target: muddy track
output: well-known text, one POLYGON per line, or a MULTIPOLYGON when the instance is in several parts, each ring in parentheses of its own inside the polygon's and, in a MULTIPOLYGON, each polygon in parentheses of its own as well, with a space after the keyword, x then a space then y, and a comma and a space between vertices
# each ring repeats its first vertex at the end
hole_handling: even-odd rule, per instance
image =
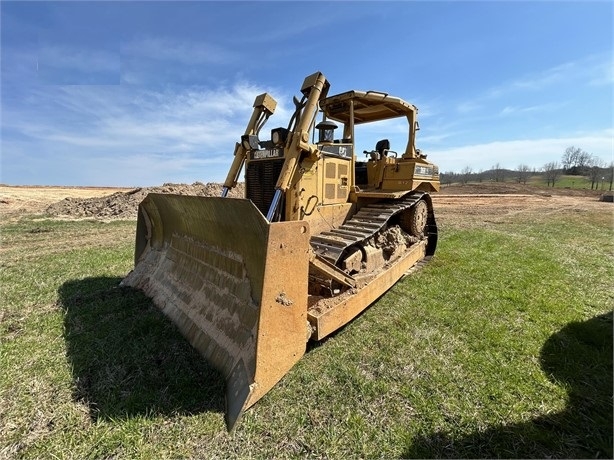
POLYGON ((402 200, 380 202, 365 206, 340 227, 311 237, 311 244, 315 252, 333 264, 337 264, 342 254, 350 247, 359 244, 366 244, 368 239, 373 237, 388 225, 392 217, 408 209, 420 200, 424 194, 420 192, 407 194, 402 200))

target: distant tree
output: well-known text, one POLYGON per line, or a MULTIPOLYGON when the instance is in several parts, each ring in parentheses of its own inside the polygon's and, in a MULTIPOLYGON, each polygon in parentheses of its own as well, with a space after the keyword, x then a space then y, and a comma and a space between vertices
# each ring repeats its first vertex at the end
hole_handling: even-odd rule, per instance
POLYGON ((480 169, 478 173, 476 174, 476 178, 479 183, 483 183, 482 182, 484 178, 484 173, 483 169, 480 169))
POLYGON ((570 146, 566 148, 566 149, 562 157, 562 165, 564 170, 566 171, 570 169, 576 165, 579 154, 580 154, 583 150, 574 146, 570 146))
POLYGON ((577 175, 582 175, 587 173, 590 166, 592 155, 589 153, 581 149, 574 146, 570 146, 565 151, 562 157, 562 164, 563 168, 568 174, 577 175))
POLYGON ((440 174, 440 179, 441 183, 445 185, 449 185, 456 181, 456 176, 458 175, 454 172, 452 171, 448 171, 440 174))
POLYGON ((604 161, 600 158, 595 156, 591 156, 588 165, 587 163, 589 181, 591 181, 591 189, 599 189, 599 179, 605 175, 605 171, 604 169, 606 165, 604 161))
POLYGON ((612 190, 614 179, 614 162, 610 162, 609 167, 608 165, 606 175, 606 179, 609 183, 609 191, 613 191, 612 190))
POLYGON ((576 167, 578 171, 577 173, 580 174, 585 174, 587 169, 590 167, 590 164, 592 160, 592 155, 585 151, 583 151, 579 154, 577 162, 576 167))
POLYGON ((505 173, 500 164, 501 163, 496 163, 492 168, 492 178, 493 178, 495 182, 502 182, 504 179, 505 173))
POLYGON ((517 167, 516 176, 517 182, 520 183, 526 184, 528 178, 530 174, 531 170, 529 166, 525 164, 521 164, 517 167))
POLYGON ((471 179, 472 173, 472 169, 470 166, 466 166, 461 170, 460 175, 460 180, 461 180, 463 184, 465 184, 471 179))
POLYGON ((560 176, 562 172, 560 166, 558 162, 549 162, 544 165, 543 168, 547 182, 547 186, 552 185, 553 188, 555 183, 560 176))

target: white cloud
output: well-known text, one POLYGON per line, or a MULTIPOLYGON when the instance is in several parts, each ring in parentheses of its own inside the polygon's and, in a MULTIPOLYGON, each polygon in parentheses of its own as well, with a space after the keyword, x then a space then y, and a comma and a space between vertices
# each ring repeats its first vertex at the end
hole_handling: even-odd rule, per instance
POLYGON ((435 130, 431 129, 430 131, 436 133, 423 136, 418 135, 417 141, 416 141, 419 145, 434 144, 439 144, 447 139, 449 139, 459 135, 463 132, 459 131, 435 130))
POLYGON ((614 130, 607 129, 602 131, 591 133, 579 133, 574 136, 555 138, 501 141, 441 149, 429 149, 429 159, 439 165, 441 171, 459 171, 466 166, 470 166, 473 170, 490 169, 494 164, 499 163, 506 168, 515 169, 520 163, 539 168, 549 161, 560 161, 564 151, 569 145, 575 145, 607 162, 612 161, 614 153, 614 130))
POLYGON ((580 62, 569 62, 532 74, 530 74, 510 82, 507 87, 502 87, 501 91, 505 92, 507 90, 537 90, 568 78, 578 72, 580 62))
POLYGON ((503 83, 501 85, 488 89, 481 97, 487 99, 494 99, 499 98, 510 93, 532 91, 537 91, 561 81, 566 81, 575 80, 581 74, 587 72, 585 60, 579 61, 567 62, 539 72, 531 73, 503 83))
MULTIPOLYGON (((580 87, 587 85, 597 86, 613 84, 614 78, 614 62, 610 53, 587 56, 582 59, 566 62, 541 71, 528 74, 512 79, 473 95, 472 99, 461 101, 456 107, 457 112, 462 114, 473 113, 484 109, 494 100, 503 99, 512 95, 517 98, 520 93, 532 94, 563 83, 568 84, 572 83, 580 87)), ((508 114, 515 110, 511 107, 504 108, 502 114, 508 114)))
POLYGON ((545 104, 533 105, 524 107, 518 106, 505 106, 498 115, 505 116, 515 114, 524 114, 557 110, 566 105, 566 103, 547 103, 545 104))
POLYGON ((600 63, 595 66, 594 72, 592 72, 588 82, 592 86, 602 86, 607 85, 611 87, 614 83, 614 60, 610 59, 600 63))
POLYGON ((478 110, 482 108, 482 105, 476 102, 472 101, 465 101, 461 103, 456 107, 457 112, 461 113, 462 114, 466 114, 477 111, 478 110))
MULTIPOLYGON (((238 139, 250 117, 255 96, 264 92, 263 88, 245 83, 238 83, 231 87, 214 89, 194 88, 182 88, 177 91, 158 91, 99 87, 66 86, 54 87, 50 90, 44 87, 32 92, 26 108, 7 108, 6 127, 40 139, 92 147, 98 146, 102 147, 159 143, 171 147, 173 142, 177 144, 194 144, 217 145, 229 139, 238 139)), ((277 111, 288 116, 288 110, 280 103, 277 111)))
MULTIPOLYGON (((235 143, 243 133, 252 112, 255 97, 267 89, 245 82, 238 82, 232 86, 219 88, 183 87, 178 90, 155 91, 123 86, 40 86, 33 90, 28 98, 16 105, 5 104, 3 122, 6 135, 2 139, 4 181, 18 183, 19 162, 29 161, 31 168, 39 167, 51 171, 57 170, 68 177, 82 176, 88 167, 100 177, 105 173, 106 183, 114 180, 122 168, 130 168, 134 184, 150 183, 156 170, 158 182, 184 180, 189 177, 204 181, 223 179, 220 169, 225 169, 231 162, 235 143), (30 151, 24 151, 13 139, 25 137, 30 139, 30 151), (52 157, 58 168, 50 168, 45 159, 52 157), (129 158, 132 166, 123 164, 129 158)), ((279 103, 275 113, 283 119, 284 127, 291 113, 284 103, 279 103)), ((269 123, 262 135, 274 126, 269 123)))

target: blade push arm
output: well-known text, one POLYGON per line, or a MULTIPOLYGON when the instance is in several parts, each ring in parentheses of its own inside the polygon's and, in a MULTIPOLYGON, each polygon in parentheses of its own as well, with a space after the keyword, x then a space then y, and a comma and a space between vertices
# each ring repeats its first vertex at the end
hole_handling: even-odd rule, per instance
POLYGON ((304 152, 311 154, 317 150, 315 146, 309 144, 309 131, 312 123, 317 113, 319 100, 326 97, 330 84, 321 72, 317 72, 305 78, 301 91, 306 99, 303 106, 298 108, 295 127, 288 139, 288 146, 285 156, 285 160, 278 179, 274 196, 267 214, 267 220, 272 221, 278 209, 281 199, 283 193, 287 191, 290 186, 291 181, 297 169, 301 155, 304 152))
MULTIPOLYGON (((244 134, 249 135, 253 134, 257 135, 260 130, 268 118, 274 113, 277 103, 267 92, 256 97, 253 107, 254 109, 251 117, 244 134)), ((236 143, 235 148, 233 161, 222 189, 222 197, 226 197, 230 189, 236 186, 239 176, 245 162, 247 150, 241 143, 236 143)))
POLYGON ((315 147, 308 143, 310 127, 318 110, 318 103, 321 98, 325 97, 330 85, 322 73, 318 72, 306 77, 301 90, 307 99, 299 117, 296 121, 296 126, 289 140, 290 145, 286 154, 286 158, 276 185, 276 189, 285 192, 288 188, 296 170, 302 153, 306 152, 310 153, 315 147))

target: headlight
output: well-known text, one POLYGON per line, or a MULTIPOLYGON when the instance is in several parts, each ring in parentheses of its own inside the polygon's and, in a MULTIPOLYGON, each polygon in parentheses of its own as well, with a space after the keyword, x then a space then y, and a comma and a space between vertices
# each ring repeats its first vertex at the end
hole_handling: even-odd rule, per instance
POLYGON ((279 127, 281 128, 276 128, 271 130, 271 139, 273 143, 275 146, 279 146, 284 145, 287 139, 288 134, 288 130, 285 128, 279 127))
POLYGON ((242 145, 245 150, 257 150, 259 147, 259 140, 257 135, 242 135, 241 137, 241 141, 242 145))

